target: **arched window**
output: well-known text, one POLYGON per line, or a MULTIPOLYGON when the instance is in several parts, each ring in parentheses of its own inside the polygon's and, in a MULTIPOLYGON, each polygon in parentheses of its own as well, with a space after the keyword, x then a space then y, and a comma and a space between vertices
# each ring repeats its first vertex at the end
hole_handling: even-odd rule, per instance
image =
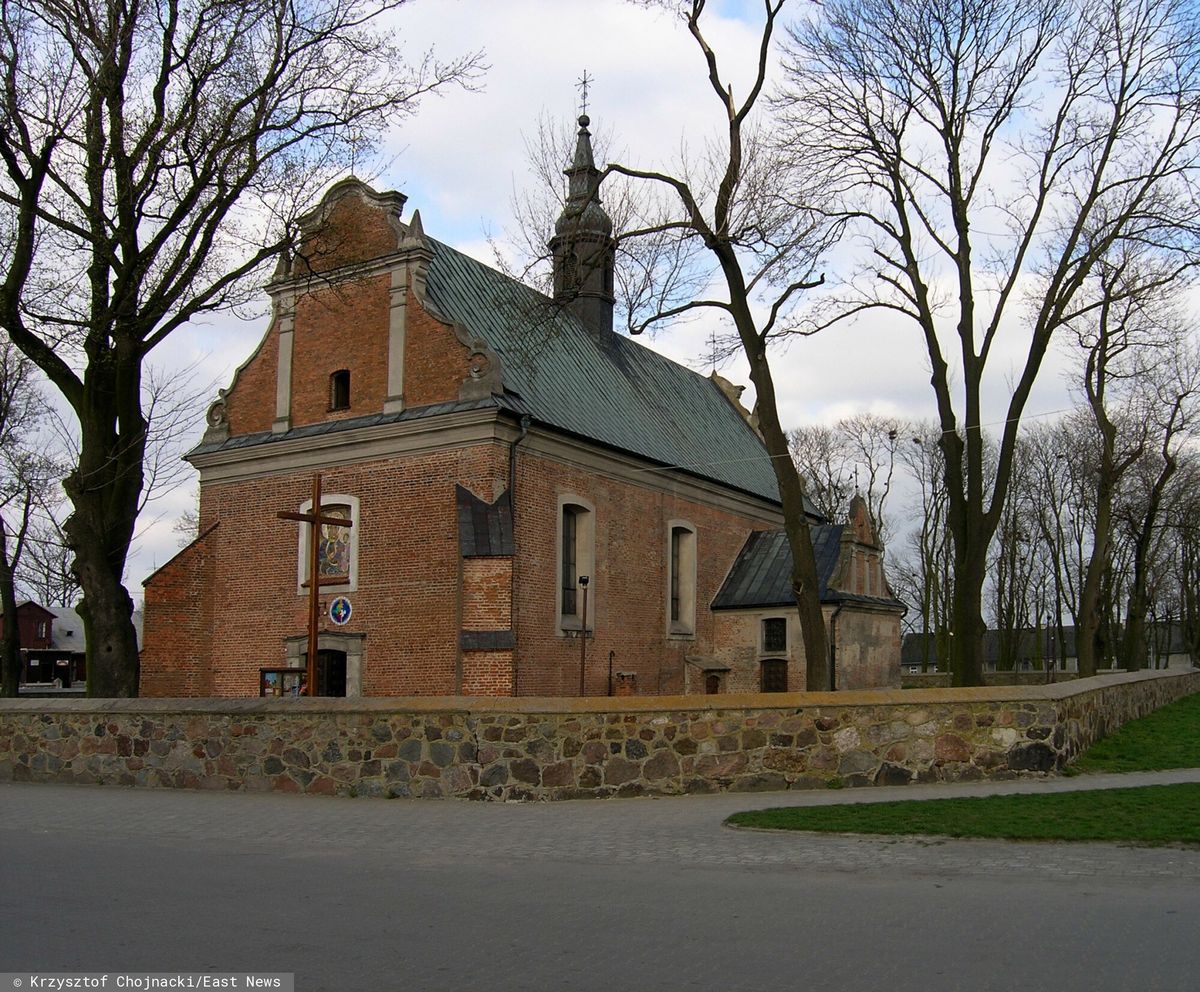
POLYGON ((341 410, 350 408, 350 370, 342 369, 330 374, 330 410, 341 410))
POLYGON ((588 576, 588 628, 593 630, 597 587, 593 568, 595 534, 593 509, 575 497, 560 498, 558 523, 559 575, 558 613, 560 629, 579 629, 582 625, 584 591, 580 581, 583 576, 588 576))
POLYGON ((667 604, 668 632, 675 635, 692 635, 695 630, 696 602, 696 529, 685 521, 671 521, 668 526, 668 600, 667 604))
POLYGON ((705 694, 720 694, 720 676, 714 673, 706 674, 705 681, 705 694))

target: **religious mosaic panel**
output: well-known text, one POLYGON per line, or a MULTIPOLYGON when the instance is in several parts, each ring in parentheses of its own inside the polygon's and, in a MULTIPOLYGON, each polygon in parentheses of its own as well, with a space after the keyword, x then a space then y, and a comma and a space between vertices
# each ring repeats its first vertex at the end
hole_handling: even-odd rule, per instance
MULTIPOLYGON (((351 558, 350 528, 333 524, 323 524, 320 529, 318 552, 319 573, 321 577, 346 577, 350 576, 351 558)), ((351 507, 343 505, 322 505, 322 516, 330 516, 349 521, 352 517, 351 507)))

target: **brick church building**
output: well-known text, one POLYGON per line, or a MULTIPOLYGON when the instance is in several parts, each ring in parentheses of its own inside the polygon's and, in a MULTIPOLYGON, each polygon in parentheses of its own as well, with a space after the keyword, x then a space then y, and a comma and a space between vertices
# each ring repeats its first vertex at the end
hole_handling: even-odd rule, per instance
MULTIPOLYGON (((612 330, 614 247, 611 222, 600 205, 586 118, 582 118, 567 204, 553 239, 555 299, 549 298, 426 236, 417 213, 402 221, 405 197, 349 179, 335 185, 302 221, 301 246, 267 285, 274 313, 262 342, 209 410, 205 438, 189 455, 201 479, 199 536, 146 581, 141 690, 146 696, 244 696, 293 692, 307 655, 309 525, 278 518, 279 511, 310 512, 313 474, 322 476, 321 513, 348 521, 317 530, 322 609, 317 658, 318 691, 333 695, 601 695, 803 689, 803 649, 786 576, 791 569, 773 471, 750 416, 724 379, 696 374, 612 330)), ((899 684, 900 605, 891 594, 865 511, 844 525, 812 520, 840 688, 899 684)))

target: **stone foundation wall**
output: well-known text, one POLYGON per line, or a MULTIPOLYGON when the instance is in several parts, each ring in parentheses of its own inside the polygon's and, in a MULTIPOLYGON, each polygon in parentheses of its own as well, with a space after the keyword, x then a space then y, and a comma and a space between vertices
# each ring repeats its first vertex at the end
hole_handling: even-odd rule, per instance
POLYGON ((527 800, 821 787, 835 781, 852 785, 1007 778, 1057 771, 1100 736, 1177 698, 1200 691, 1200 671, 1111 675, 1049 686, 728 696, 603 699, 456 698, 265 700, 0 700, 0 780, 73 782, 161 787, 266 790, 342 795, 527 800))

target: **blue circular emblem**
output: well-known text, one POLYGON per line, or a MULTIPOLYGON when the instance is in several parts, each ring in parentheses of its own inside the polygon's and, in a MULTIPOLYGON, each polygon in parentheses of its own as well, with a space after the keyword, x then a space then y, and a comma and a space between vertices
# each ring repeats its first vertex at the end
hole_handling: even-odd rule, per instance
POLYGON ((330 605, 329 612, 330 619, 336 624, 340 626, 348 623, 352 615, 352 606, 347 597, 339 596, 333 600, 330 605))

